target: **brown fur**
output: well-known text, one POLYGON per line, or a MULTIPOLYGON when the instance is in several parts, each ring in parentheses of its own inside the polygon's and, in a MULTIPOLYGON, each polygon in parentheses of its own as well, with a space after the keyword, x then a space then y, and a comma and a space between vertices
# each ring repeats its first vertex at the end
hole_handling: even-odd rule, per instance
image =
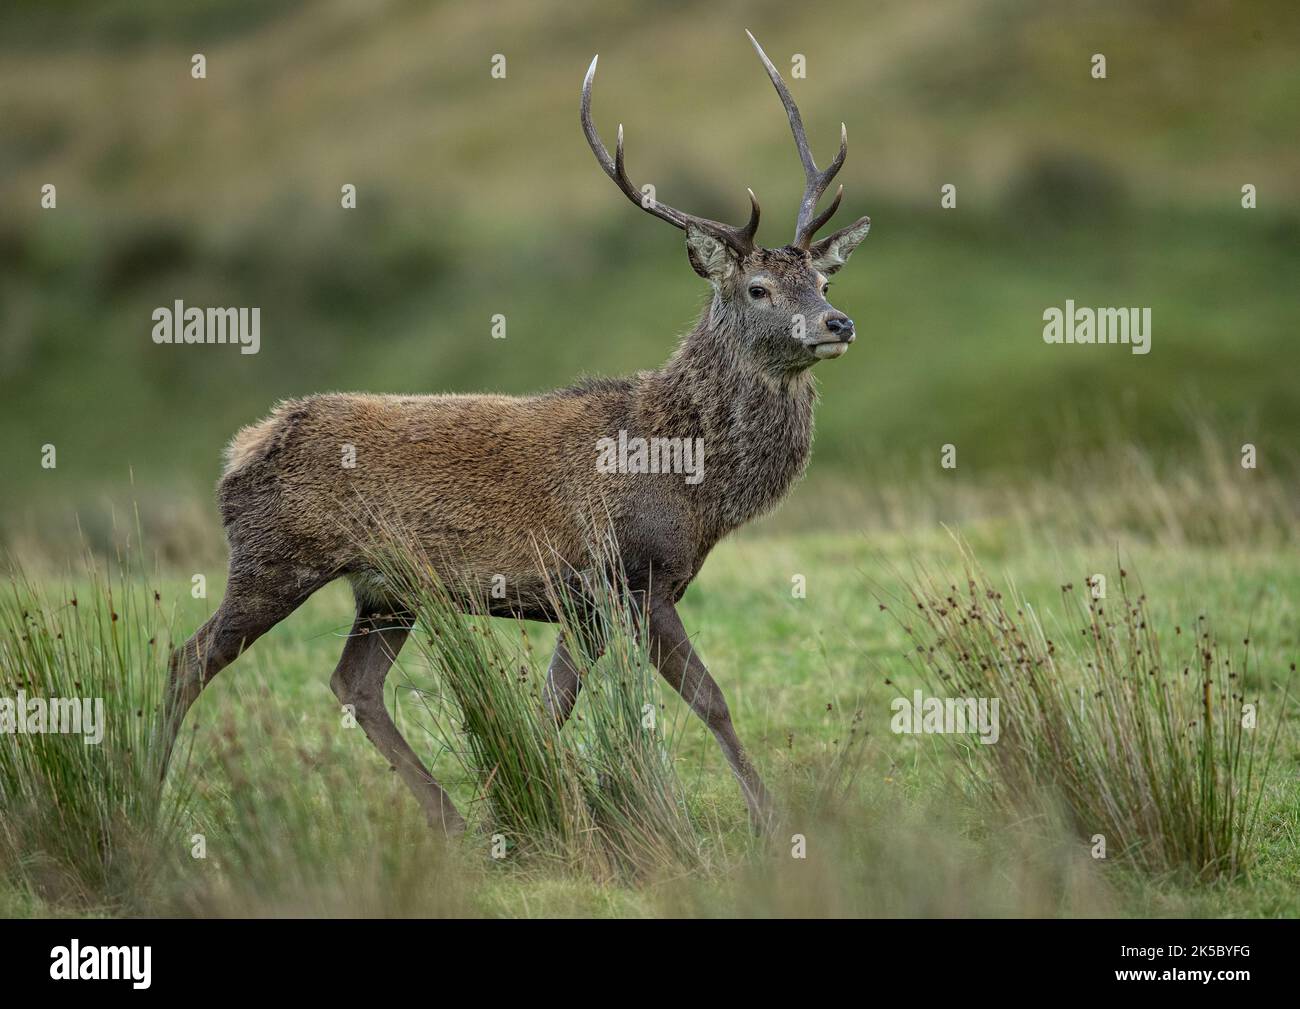
POLYGON ((459 559, 460 570, 445 572, 450 579, 504 577, 521 591, 538 579, 538 543, 546 543, 569 562, 581 559, 587 521, 608 509, 630 576, 643 585, 651 575, 677 599, 719 538, 773 506, 802 473, 811 449, 815 390, 808 366, 816 359, 785 330, 792 310, 829 315, 807 256, 781 250, 758 250, 747 265, 746 278, 765 277, 782 303, 761 309, 778 323, 765 328, 719 295, 665 367, 621 380, 596 380, 537 396, 323 394, 280 404, 269 418, 240 431, 230 445, 218 495, 235 556, 252 577, 267 563, 294 570, 303 586, 346 574, 367 585, 366 521, 391 522, 414 534, 433 556, 459 559), (702 438, 705 479, 692 486, 679 474, 597 474, 597 442, 622 430, 630 437, 702 438), (345 445, 355 447, 355 467, 342 466, 345 445))

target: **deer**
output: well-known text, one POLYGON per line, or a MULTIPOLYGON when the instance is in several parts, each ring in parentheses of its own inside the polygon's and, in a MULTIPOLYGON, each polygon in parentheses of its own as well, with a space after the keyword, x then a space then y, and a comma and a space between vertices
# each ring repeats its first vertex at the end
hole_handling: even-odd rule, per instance
MULTIPOLYGON (((774 508, 806 470, 813 440, 814 364, 842 356, 855 339, 854 321, 827 301, 829 282, 869 232, 867 216, 823 238, 815 237, 841 204, 843 185, 820 214, 816 208, 847 157, 847 129, 841 123, 839 152, 823 171, 814 162, 798 107, 782 77, 752 34, 746 32, 785 109, 806 179, 792 243, 774 249, 755 245, 761 206, 751 189, 748 223, 737 227, 677 210, 634 185, 626 174, 622 124, 612 157, 593 124, 590 105, 598 55, 591 62, 581 88, 580 124, 600 168, 635 206, 684 233, 688 262, 712 290, 698 320, 663 366, 622 378, 584 378, 569 387, 528 396, 446 394, 396 395, 329 393, 282 401, 267 418, 240 430, 229 444, 216 492, 230 553, 226 593, 212 616, 170 658, 162 721, 163 773, 186 713, 217 674, 326 584, 344 577, 352 584, 356 615, 330 682, 334 694, 418 801, 430 826, 456 835, 466 820, 393 722, 384 700, 384 682, 417 618, 408 602, 394 597, 364 546, 365 521, 348 519, 343 501, 364 501, 366 515, 393 518, 467 581, 504 575, 513 588, 489 615, 559 622, 553 595, 543 591, 537 542, 545 539, 558 558, 579 558, 594 500, 604 509, 655 669, 711 731, 740 787, 752 826, 761 833, 775 821, 772 800, 736 731, 722 691, 692 646, 676 607, 713 548, 727 534, 774 508), (698 439, 708 458, 704 478, 690 482, 674 472, 597 471, 596 444, 623 437, 698 439), (339 465, 342 444, 354 450, 354 465, 339 465)), ((570 716, 600 645, 558 637, 541 691, 547 710, 561 728, 570 716)))

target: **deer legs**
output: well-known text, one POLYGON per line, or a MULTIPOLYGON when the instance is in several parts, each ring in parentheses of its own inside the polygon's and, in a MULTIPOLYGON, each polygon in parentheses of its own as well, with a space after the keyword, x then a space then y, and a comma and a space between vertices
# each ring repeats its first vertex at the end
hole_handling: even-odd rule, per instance
POLYGON ((765 787, 750 761, 734 729, 727 704, 721 690, 695 653, 673 604, 665 599, 652 600, 648 604, 648 631, 651 657, 662 676, 683 698, 712 731, 741 787, 748 806, 751 823, 757 831, 764 831, 771 826, 772 809, 765 787))
POLYGON ((409 633, 412 621, 407 615, 371 613, 360 608, 353 629, 331 679, 331 687, 341 703, 348 708, 374 746, 396 771, 420 803, 431 826, 439 826, 449 834, 464 831, 464 821, 447 794, 426 768, 396 727, 384 703, 384 683, 389 670, 409 633))
MULTIPOLYGON (((371 742, 401 777, 419 801, 429 823, 453 834, 464 830, 464 822, 445 791, 424 766, 391 720, 384 702, 384 681, 412 626, 410 616, 377 613, 361 607, 330 683, 340 702, 348 708, 371 742)), ((243 583, 232 582, 218 612, 173 656, 162 724, 163 774, 184 716, 205 685, 264 632, 289 614, 309 593, 302 591, 273 606, 271 596, 259 595, 243 583)))
MULTIPOLYGON (((770 825, 772 813, 767 792, 736 734, 723 693, 694 651, 672 602, 667 600, 648 600, 638 606, 643 618, 648 614, 647 630, 651 658, 662 676, 683 698, 713 733, 742 789, 755 830, 764 830, 770 825)), ((562 635, 557 641, 548 670, 544 699, 548 709, 559 725, 563 725, 571 713, 581 688, 581 671, 562 635)), ((603 650, 595 637, 587 637, 581 644, 588 663, 597 659, 603 650)))
MULTIPOLYGON (((410 614, 379 613, 362 605, 331 680, 331 688, 381 754, 396 771, 420 803, 430 824, 456 834, 466 826, 452 801, 399 732, 384 703, 385 679, 413 624, 410 614)), ((736 733, 723 694, 694 651, 671 600, 649 600, 642 611, 652 659, 660 673, 709 727, 741 786, 753 825, 761 831, 770 825, 772 813, 767 792, 736 733)), ((218 611, 173 657, 164 714, 162 743, 169 754, 184 714, 209 680, 258 637, 294 609, 308 593, 301 593, 278 607, 246 605, 240 594, 229 592, 218 611)), ((556 643, 543 696, 549 711, 561 726, 569 717, 581 688, 581 673, 601 652, 600 640, 579 627, 578 662, 563 636, 556 643)))

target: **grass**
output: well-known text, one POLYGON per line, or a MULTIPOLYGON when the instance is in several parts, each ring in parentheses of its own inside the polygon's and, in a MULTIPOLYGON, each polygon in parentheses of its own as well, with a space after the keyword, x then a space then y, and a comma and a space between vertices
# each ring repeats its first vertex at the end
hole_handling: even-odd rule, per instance
POLYGON ((919 573, 906 583, 907 596, 892 609, 914 647, 910 654, 933 697, 996 699, 1005 733, 986 752, 969 742, 974 725, 948 737, 960 751, 957 762, 1010 816, 1030 806, 1035 795, 1062 805, 1076 834, 1100 844, 1099 857, 1117 858, 1150 873, 1185 873, 1197 879, 1237 876, 1250 865, 1261 796, 1288 699, 1285 694, 1263 710, 1258 683, 1247 699, 1251 642, 1244 638, 1239 662, 1215 637, 1203 613, 1185 635, 1179 625, 1163 636, 1152 619, 1146 594, 1132 588, 1133 576, 1120 566, 1108 598, 1106 574, 1093 574, 1085 585, 1065 584, 1054 630, 1045 629, 1035 605, 1013 589, 996 586, 966 550, 960 574, 919 573))
POLYGON ((524 623, 475 619, 489 612, 490 597, 471 584, 447 586, 419 542, 391 528, 374 552, 384 581, 418 614, 417 646, 453 704, 449 718, 436 691, 418 691, 440 745, 458 758, 463 772, 476 781, 485 810, 482 829, 493 836, 495 858, 511 853, 589 873, 600 882, 703 869, 701 839, 689 817, 672 750, 672 737, 660 720, 663 699, 633 595, 627 590, 615 542, 593 534, 589 562, 581 572, 561 563, 549 568, 543 591, 560 617, 554 630, 583 668, 584 714, 570 730, 562 733, 547 701, 547 687, 524 623), (469 619, 457 603, 469 602, 469 619))
POLYGON ((175 830, 186 795, 184 774, 175 789, 163 790, 160 755, 152 740, 165 677, 172 624, 158 593, 132 566, 102 566, 87 557, 78 581, 38 583, 13 570, 0 595, 0 681, 5 699, 14 701, 0 743, 0 863, 27 895, 75 906, 100 901, 130 909, 160 865, 163 839, 175 830), (41 730, 24 734, 18 723, 41 711, 41 730))
MULTIPOLYGON (((1192 794, 1188 816, 1229 833, 1206 836, 1202 849, 1150 859, 1131 841, 1188 836, 1189 827, 1108 826, 1016 817, 961 775, 961 763, 942 739, 890 733, 892 697, 931 681, 905 658, 913 645, 897 624, 868 601, 871 585, 894 585, 902 567, 943 568, 957 558, 947 534, 918 527, 905 533, 745 536, 722 544, 680 606, 692 639, 728 695, 735 723, 783 808, 783 832, 767 846, 752 843, 742 798, 710 736, 673 695, 658 698, 672 768, 692 830, 694 860, 657 874, 610 872, 611 861, 571 856, 581 843, 493 858, 493 825, 524 814, 492 795, 510 739, 476 752, 439 653, 409 645, 389 679, 388 696, 401 729, 474 825, 461 842, 446 847, 428 834, 415 802, 358 730, 347 727, 327 684, 352 608, 342 585, 324 590, 213 683, 187 721, 192 786, 146 879, 125 888, 99 885, 93 875, 78 889, 33 886, 23 863, 5 863, 0 906, 18 914, 151 912, 192 914, 537 915, 1300 915, 1299 724, 1284 695, 1297 648, 1300 575, 1283 550, 1241 542, 1171 547, 1145 537, 1119 536, 1128 567, 1144 574, 1145 617, 1152 626, 1175 627, 1190 613, 1211 615, 1225 642, 1250 636, 1252 660, 1232 683, 1260 702, 1261 728, 1277 732, 1273 773, 1256 777, 1229 812, 1226 797, 1215 813, 1192 794), (1088 852, 1091 833, 1112 831, 1109 859, 1100 865, 1088 852), (795 574, 806 575, 806 598, 790 592, 795 574), (1229 825, 1249 809, 1251 834, 1229 825)), ((557 738, 541 718, 540 682, 556 629, 497 622, 493 644, 466 642, 467 655, 526 664, 526 677, 502 675, 491 697, 520 707, 502 717, 535 721, 520 750, 558 744, 571 760, 554 780, 586 784, 569 809, 576 822, 590 822, 595 782, 629 736, 619 722, 645 710, 635 689, 616 690, 613 676, 589 681, 571 722, 557 738)), ((973 530, 979 557, 1030 601, 1044 627, 1079 622, 1059 587, 1105 569, 1115 550, 1059 529, 1050 548, 1034 530, 1009 521, 973 530)), ((1136 784, 1196 789, 1204 769, 1160 743, 1161 711, 1151 708, 1153 773, 1136 784)), ((188 577, 157 581, 162 609, 184 627, 197 625, 217 599, 192 600, 188 577)), ((1083 752, 1085 770, 1104 771, 1111 799, 1128 802, 1105 749, 1083 752)), ((1141 740, 1119 709, 1078 730, 1094 741, 1108 730, 1141 740)), ((1063 674, 1059 704, 1079 700, 1071 686, 1088 668, 1056 657, 1063 674)), ((1244 772, 1214 735, 1212 763, 1241 783, 1244 772)))

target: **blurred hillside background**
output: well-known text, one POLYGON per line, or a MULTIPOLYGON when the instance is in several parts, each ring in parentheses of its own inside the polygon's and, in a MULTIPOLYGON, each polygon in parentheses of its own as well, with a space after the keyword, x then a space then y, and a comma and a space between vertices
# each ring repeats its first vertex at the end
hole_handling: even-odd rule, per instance
POLYGON ((1198 428, 1216 431, 1231 466, 1242 441, 1258 444, 1262 468, 1293 457, 1300 425, 1297 277, 1300 273, 1300 10, 1294 2, 956 2, 643 4, 222 1, 8 2, 0 16, 0 533, 9 542, 57 538, 77 514, 91 533, 104 503, 138 500, 149 525, 212 544, 219 531, 211 494, 225 440, 281 398, 325 390, 526 392, 659 365, 695 318, 707 292, 687 264, 680 233, 634 210, 599 170, 578 128, 578 89, 592 53, 601 54, 593 114, 608 143, 624 122, 630 175, 673 205, 722 220, 743 219, 746 185, 762 199, 764 244, 788 242, 802 179, 783 111, 742 31, 750 27, 791 82, 818 158, 830 158, 842 119, 850 137, 841 222, 870 213, 873 233, 837 281, 832 301, 858 321, 859 342, 843 360, 817 367, 823 390, 812 476, 775 522, 863 525, 871 516, 827 504, 921 478, 996 483, 1034 476, 1109 445, 1136 446, 1159 467, 1201 457, 1198 428), (1152 353, 1136 357, 1123 347, 1046 346, 1041 312, 1070 298, 1080 305, 1152 307, 1152 353), (153 344, 151 311, 179 299, 196 306, 260 306, 262 352, 153 344), (959 470, 940 475, 942 444, 958 446, 959 470), (958 186, 957 210, 939 208, 944 183, 958 186), (342 184, 357 185, 358 209, 340 208, 342 184), (1090 77, 1091 54, 1106 54, 1108 79, 1090 77), (39 208, 43 184, 57 185, 57 210, 39 208), (1241 186, 1257 186, 1259 209, 1241 209, 1241 186), (207 56, 207 79, 190 78, 191 54, 207 56), (44 443, 57 445, 58 469, 40 468, 44 443), (508 317, 508 339, 490 338, 494 313, 508 317), (807 79, 789 77, 792 54, 807 57, 807 79), (507 57, 505 80, 489 74, 496 53, 507 57))

